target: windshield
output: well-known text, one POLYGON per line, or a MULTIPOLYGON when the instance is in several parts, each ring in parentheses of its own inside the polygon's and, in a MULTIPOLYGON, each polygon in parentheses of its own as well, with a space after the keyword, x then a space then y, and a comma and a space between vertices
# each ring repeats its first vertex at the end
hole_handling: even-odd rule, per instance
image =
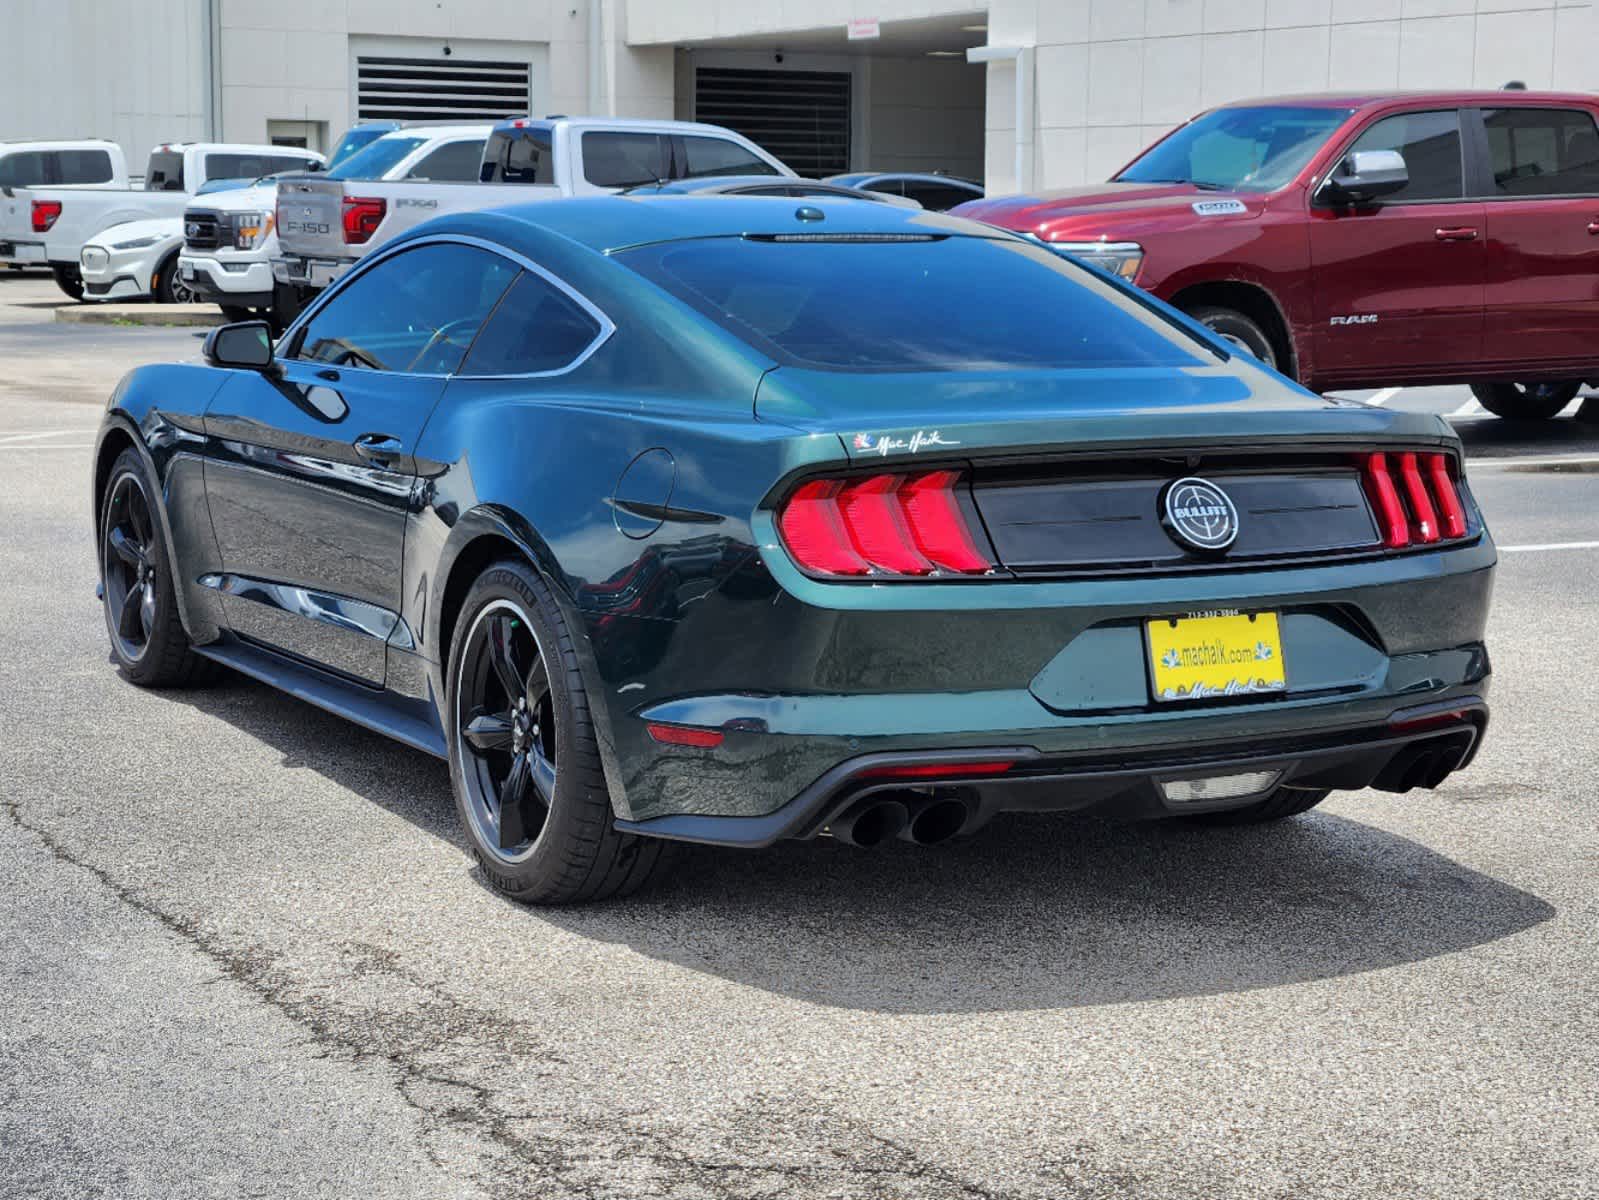
POLYGON ((1203 188, 1250 192, 1270 192, 1290 182, 1354 110, 1345 108, 1271 106, 1266 107, 1218 109, 1202 115, 1158 143, 1117 176, 1115 182, 1190 182, 1203 188))
POLYGON ((854 240, 780 240, 776 237, 715 237, 642 246, 616 255, 618 260, 779 361, 832 369, 895 371, 945 371, 1020 368, 1100 368, 1196 365, 1195 342, 1152 310, 1088 270, 1021 240, 936 235, 854 240))
POLYGON ((326 173, 325 178, 336 180, 379 180, 397 164, 428 140, 419 136, 406 137, 390 135, 378 139, 346 158, 339 167, 326 173))
POLYGON ((381 126, 357 127, 349 129, 341 139, 328 161, 327 166, 329 170, 341 164, 355 153, 391 131, 381 126))

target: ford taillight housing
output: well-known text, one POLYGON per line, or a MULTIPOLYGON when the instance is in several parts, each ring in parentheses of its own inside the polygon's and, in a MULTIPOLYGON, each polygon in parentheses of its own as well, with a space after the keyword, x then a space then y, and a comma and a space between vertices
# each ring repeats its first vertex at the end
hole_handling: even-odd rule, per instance
POLYGON ((1468 523, 1452 458, 1444 453, 1419 451, 1388 451, 1367 454, 1362 461, 1363 480, 1384 547, 1394 550, 1458 540, 1467 537, 1468 523))
POLYGON ((797 487, 779 509, 778 525, 784 545, 797 564, 810 575, 826 578, 890 579, 977 576, 993 571, 995 562, 982 533, 962 502, 962 472, 947 469, 808 480, 797 487))
POLYGON ((386 212, 386 200, 382 198, 368 198, 345 196, 343 200, 342 221, 345 244, 355 245, 366 243, 377 229, 386 212))
POLYGON ((31 208, 31 227, 33 232, 40 233, 49 232, 61 214, 62 202, 50 200, 33 200, 31 208))

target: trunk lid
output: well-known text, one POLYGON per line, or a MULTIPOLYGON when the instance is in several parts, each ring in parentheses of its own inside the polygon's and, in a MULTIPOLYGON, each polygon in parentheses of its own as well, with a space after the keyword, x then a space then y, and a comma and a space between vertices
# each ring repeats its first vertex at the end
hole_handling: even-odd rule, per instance
POLYGON ((277 234, 282 252, 312 258, 340 258, 348 255, 342 222, 344 183, 334 180, 306 178, 281 180, 277 186, 277 234))

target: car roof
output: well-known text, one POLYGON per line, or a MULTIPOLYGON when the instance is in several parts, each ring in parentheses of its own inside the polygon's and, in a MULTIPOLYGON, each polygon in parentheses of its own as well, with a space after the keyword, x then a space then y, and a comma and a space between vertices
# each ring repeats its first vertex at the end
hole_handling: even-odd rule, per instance
POLYGON ((493 127, 491 122, 464 124, 424 124, 405 126, 388 131, 371 143, 397 138, 424 139, 464 136, 486 135, 493 127))
POLYGON ((748 187, 815 187, 841 195, 859 195, 861 190, 834 182, 770 174, 748 174, 744 175, 710 176, 666 181, 660 184, 642 184, 628 191, 634 195, 678 194, 748 187))
POLYGON ((1550 105, 1592 107, 1595 101, 1593 95, 1548 91, 1500 90, 1476 89, 1451 91, 1403 90, 1306 93, 1251 98, 1217 106, 1221 108, 1252 108, 1282 106, 1314 108, 1362 108, 1393 102, 1411 102, 1420 101, 1451 106, 1489 107, 1530 106, 1550 105))
MULTIPOLYGON (((1012 236, 986 225, 925 210, 851 199, 727 196, 711 204, 690 194, 618 195, 539 201, 483 211, 482 216, 496 218, 497 232, 510 248, 531 252, 541 233, 553 233, 601 253, 665 241, 761 234, 840 235, 882 234, 899 235, 934 234, 1001 238, 1012 236), (802 208, 823 213, 821 221, 801 219, 797 214, 802 208), (530 245, 516 247, 518 225, 530 245)), ((471 212, 440 218, 418 227, 417 233, 476 232, 482 229, 471 212)))
POLYGON ((859 171, 825 177, 824 182, 856 187, 866 186, 867 181, 906 180, 936 184, 945 183, 982 190, 982 184, 969 178, 937 172, 891 171, 859 171))

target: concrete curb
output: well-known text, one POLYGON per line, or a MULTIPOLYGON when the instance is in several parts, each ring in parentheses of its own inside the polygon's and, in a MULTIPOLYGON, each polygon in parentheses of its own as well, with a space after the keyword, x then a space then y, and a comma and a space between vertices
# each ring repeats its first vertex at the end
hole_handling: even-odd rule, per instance
POLYGON ((198 304, 91 304, 68 304, 55 309, 55 321, 67 323, 183 327, 212 327, 226 322, 219 309, 212 305, 198 304))

